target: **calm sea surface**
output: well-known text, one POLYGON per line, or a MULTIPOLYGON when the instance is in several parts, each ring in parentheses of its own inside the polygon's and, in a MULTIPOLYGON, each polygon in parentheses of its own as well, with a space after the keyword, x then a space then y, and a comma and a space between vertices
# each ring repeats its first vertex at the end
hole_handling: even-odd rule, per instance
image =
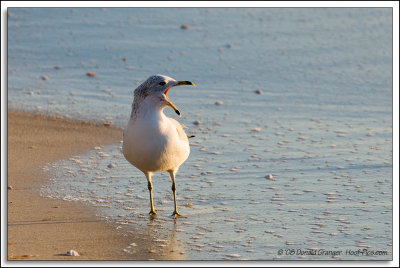
MULTIPOLYGON (((111 146, 94 148, 88 153, 46 165, 43 169, 53 174, 51 181, 41 189, 44 196, 85 202, 97 207, 100 218, 117 223, 117 228, 131 232, 144 232, 155 240, 154 252, 174 250, 192 260, 246 259, 251 260, 391 260, 392 253, 392 9, 382 8, 318 8, 102 8, 10 8, 8 22, 8 108, 59 115, 98 122, 112 122, 115 126, 124 127, 129 118, 134 89, 150 75, 160 73, 181 80, 190 80, 198 86, 175 88, 169 92, 169 97, 183 114, 179 121, 188 127, 187 132, 196 136, 191 142, 191 156, 181 167, 177 177, 177 193, 180 212, 188 217, 174 221, 170 216, 173 210, 171 183, 166 173, 157 173, 153 178, 155 206, 160 215, 152 221, 148 216, 149 206, 147 182, 143 174, 127 162, 120 151, 121 142, 111 146), (86 76, 91 71, 95 77, 86 76)), ((133 254, 141 241, 133 241, 124 250, 133 254)), ((178 119, 171 109, 165 109, 167 115, 178 119)))

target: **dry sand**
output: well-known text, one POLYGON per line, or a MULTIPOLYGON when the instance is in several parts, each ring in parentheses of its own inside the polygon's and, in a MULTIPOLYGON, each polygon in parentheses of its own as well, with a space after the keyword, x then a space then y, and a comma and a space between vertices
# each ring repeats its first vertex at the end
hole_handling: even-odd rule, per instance
POLYGON ((93 208, 78 203, 42 198, 37 191, 46 180, 46 175, 41 170, 41 166, 47 163, 86 151, 96 146, 113 143, 122 139, 122 130, 114 128, 87 122, 69 120, 57 117, 46 116, 14 111, 8 111, 8 186, 13 187, 7 191, 8 195, 8 260, 137 260, 160 259, 182 259, 182 255, 165 253, 157 255, 148 251, 151 246, 151 238, 138 237, 133 234, 123 234, 118 232, 112 224, 101 221, 95 216, 95 212, 93 208), (122 250, 131 243, 140 240, 142 245, 136 249, 137 254, 127 254, 122 250), (66 256, 65 253, 71 249, 75 250, 82 256, 76 257, 66 256))

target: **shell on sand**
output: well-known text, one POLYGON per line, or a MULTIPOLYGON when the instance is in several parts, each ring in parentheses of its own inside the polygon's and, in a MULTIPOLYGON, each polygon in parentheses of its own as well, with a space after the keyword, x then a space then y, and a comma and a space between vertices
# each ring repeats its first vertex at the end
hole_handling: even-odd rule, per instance
POLYGON ((66 255, 69 256, 80 256, 78 252, 74 250, 70 249, 72 250, 67 251, 66 255))

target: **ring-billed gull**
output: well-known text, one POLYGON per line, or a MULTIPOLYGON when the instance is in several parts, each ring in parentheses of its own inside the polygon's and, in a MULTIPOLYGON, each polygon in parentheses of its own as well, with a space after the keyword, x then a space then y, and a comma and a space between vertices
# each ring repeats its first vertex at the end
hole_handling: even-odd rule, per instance
POLYGON ((175 176, 181 164, 188 158, 190 151, 188 137, 185 133, 181 124, 174 119, 167 117, 163 112, 164 108, 170 107, 181 117, 180 112, 174 104, 168 98, 167 93, 172 87, 186 85, 190 85, 195 86, 191 81, 177 81, 165 75, 153 75, 135 89, 131 115, 127 126, 124 131, 123 144, 123 153, 126 159, 133 165, 144 173, 148 182, 148 188, 150 195, 150 204, 151 208, 150 215, 158 214, 154 208, 152 190, 153 188, 151 179, 154 172, 164 171, 168 171, 170 177, 172 182, 172 188, 174 199, 174 217, 181 216, 178 212, 176 198, 176 191, 175 176))

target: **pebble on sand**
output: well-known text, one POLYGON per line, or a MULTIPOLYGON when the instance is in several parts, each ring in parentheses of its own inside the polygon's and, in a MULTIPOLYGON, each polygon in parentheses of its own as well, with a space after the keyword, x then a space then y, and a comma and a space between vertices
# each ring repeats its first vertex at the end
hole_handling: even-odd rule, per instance
POLYGON ((260 132, 261 130, 261 128, 259 128, 255 127, 257 128, 253 128, 252 127, 251 132, 260 132))
POLYGON ((70 249, 72 250, 67 251, 66 255, 69 256, 80 256, 80 255, 77 251, 70 249))
POLYGON ((49 77, 45 75, 41 76, 41 79, 45 81, 50 79, 49 78, 49 77))
POLYGON ((113 163, 111 163, 106 166, 111 169, 111 168, 115 168, 117 165, 113 163))
POLYGON ((197 120, 192 123, 195 125, 200 125, 201 123, 201 121, 197 120))
POLYGON ((273 176, 272 174, 269 174, 264 177, 267 179, 272 180, 276 180, 273 176))
POLYGON ((219 101, 215 102, 215 105, 219 106, 223 104, 223 101, 219 101))
POLYGON ((255 90, 254 92, 259 95, 260 95, 264 92, 261 90, 255 90))
POLYGON ((96 75, 92 72, 88 72, 85 74, 89 77, 93 77, 96 75))
POLYGON ((186 24, 182 24, 180 28, 184 30, 191 28, 190 27, 190 26, 186 24))

